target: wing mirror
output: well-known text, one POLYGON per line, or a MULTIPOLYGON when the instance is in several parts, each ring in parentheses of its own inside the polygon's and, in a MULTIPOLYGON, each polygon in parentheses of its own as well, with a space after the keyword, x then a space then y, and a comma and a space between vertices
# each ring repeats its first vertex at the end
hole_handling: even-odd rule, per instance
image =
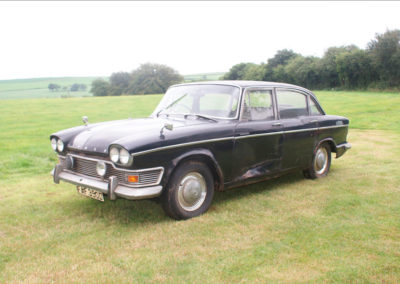
POLYGON ((169 123, 165 123, 161 129, 160 132, 160 136, 163 140, 164 139, 164 135, 163 133, 164 129, 166 129, 170 131, 174 130, 173 129, 173 124, 169 123))

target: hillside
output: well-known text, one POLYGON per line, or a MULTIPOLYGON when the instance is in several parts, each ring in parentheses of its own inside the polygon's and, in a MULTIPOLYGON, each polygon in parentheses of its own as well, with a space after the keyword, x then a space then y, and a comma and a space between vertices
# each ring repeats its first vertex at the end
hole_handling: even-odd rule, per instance
MULTIPOLYGON (((14 80, 0 80, 0 99, 15 99, 38 98, 49 98, 72 97, 78 97, 93 96, 89 91, 90 91, 91 82, 98 77, 57 77, 51 78, 12 79, 14 80), (81 84, 85 84, 87 87, 86 91, 71 92, 67 90, 73 83, 81 84), (61 85, 60 91, 51 91, 47 88, 50 83, 61 85), (62 87, 66 87, 66 89, 62 91, 62 87)), ((184 75, 185 82, 212 80, 217 80, 223 76, 224 72, 216 72, 214 73, 203 73, 187 75, 184 75)))

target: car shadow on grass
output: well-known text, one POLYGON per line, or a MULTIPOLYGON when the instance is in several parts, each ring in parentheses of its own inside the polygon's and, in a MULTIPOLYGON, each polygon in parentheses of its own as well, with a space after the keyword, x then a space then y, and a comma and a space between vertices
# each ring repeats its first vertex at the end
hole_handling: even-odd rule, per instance
MULTIPOLYGON (((86 219, 94 221, 100 221, 111 224, 130 225, 134 224, 141 225, 155 224, 167 222, 173 222, 175 221, 164 214, 159 199, 131 201, 122 199, 118 199, 115 201, 111 201, 106 198, 105 202, 99 202, 95 200, 91 200, 85 197, 79 196, 67 201, 63 201, 63 207, 66 214, 70 214, 79 215, 86 219)), ((212 207, 215 208, 224 203, 239 199, 244 199, 248 196, 256 194, 265 194, 270 191, 284 188, 287 185, 298 182, 304 179, 301 173, 297 172, 293 172, 279 177, 256 183, 235 188, 229 189, 223 192, 216 192, 213 201, 212 207)))
POLYGON ((270 178, 266 180, 225 190, 226 191, 220 192, 216 192, 213 203, 214 205, 218 205, 218 203, 223 203, 232 200, 245 198, 247 196, 257 194, 264 194, 271 191, 281 189, 288 185, 304 180, 304 178, 301 172, 290 172, 278 177, 270 178))

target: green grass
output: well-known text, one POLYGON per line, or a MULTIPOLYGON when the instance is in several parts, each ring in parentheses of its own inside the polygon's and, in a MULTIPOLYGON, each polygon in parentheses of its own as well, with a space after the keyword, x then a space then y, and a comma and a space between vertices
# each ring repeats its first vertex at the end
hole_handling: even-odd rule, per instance
POLYGON ((153 201, 132 201, 123 200, 99 202, 78 196, 73 186, 65 183, 54 185, 49 174, 56 159, 48 140, 49 134, 60 129, 81 124, 81 115, 88 115, 91 122, 149 115, 160 99, 160 95, 95 98, 41 99, 2 100, 0 108, 0 282, 90 282, 164 282, 169 283, 194 282, 198 283, 265 282, 371 282, 399 283, 400 279, 400 176, 398 172, 400 153, 398 142, 400 138, 399 117, 400 94, 345 92, 315 92, 328 113, 348 116, 352 122, 348 140, 354 146, 345 156, 333 162, 328 178, 313 181, 304 179, 300 173, 294 173, 277 179, 216 194, 215 199, 208 213, 192 220, 177 222, 166 217, 158 204, 153 201))

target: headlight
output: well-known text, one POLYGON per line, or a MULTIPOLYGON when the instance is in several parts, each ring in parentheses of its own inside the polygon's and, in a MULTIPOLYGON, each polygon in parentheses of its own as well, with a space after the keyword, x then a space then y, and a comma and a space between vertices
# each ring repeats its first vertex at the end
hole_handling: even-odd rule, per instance
POLYGON ((113 147, 113 148, 110 149, 110 158, 112 162, 117 163, 119 161, 120 157, 120 152, 118 148, 113 147))
POLYGON ((128 151, 124 149, 121 149, 120 152, 120 157, 119 157, 121 164, 125 164, 125 165, 129 163, 130 161, 130 155, 128 151))
POLYGON ((96 167, 96 171, 98 175, 103 176, 106 174, 106 164, 102 161, 98 161, 96 167))
POLYGON ((64 150, 64 144, 62 140, 60 139, 58 139, 57 144, 57 149, 60 153, 61 152, 64 150))
POLYGON ((54 151, 56 151, 57 147, 57 139, 56 138, 52 138, 51 141, 51 146, 54 151))

